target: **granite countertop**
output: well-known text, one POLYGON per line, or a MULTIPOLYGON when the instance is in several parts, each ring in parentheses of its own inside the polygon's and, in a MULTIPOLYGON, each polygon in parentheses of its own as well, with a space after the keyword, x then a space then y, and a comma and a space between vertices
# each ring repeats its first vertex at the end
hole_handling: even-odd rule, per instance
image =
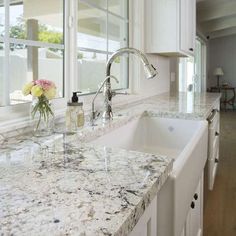
POLYGON ((1 143, 0 162, 0 235, 47 235, 49 231, 51 235, 78 235, 85 236, 108 235, 129 235, 143 213, 167 179, 172 169, 173 160, 166 156, 156 155, 114 148, 93 145, 88 142, 146 113, 138 109, 132 117, 124 114, 105 126, 87 127, 82 131, 72 135, 64 134, 55 134, 46 138, 36 138, 29 134, 6 139, 1 143))
MULTIPOLYGON (((161 117, 176 118, 196 120, 204 120, 208 117, 214 107, 215 108, 219 103, 219 100, 222 94, 218 93, 204 93, 181 92, 177 93, 172 93, 174 94, 166 93, 160 94, 144 100, 136 102, 135 104, 141 106, 145 110, 155 110, 155 114, 161 117)), ((127 108, 131 107, 127 104, 127 108)), ((123 109, 126 106, 122 106, 123 109)))
POLYGON ((94 139, 143 115, 191 119, 205 119, 209 114, 219 98, 221 94, 203 94, 189 98, 184 93, 174 97, 167 94, 163 94, 125 106, 121 109, 117 108, 117 115, 111 123, 105 125, 99 124, 95 127, 87 126, 75 135, 55 134, 46 138, 34 138, 31 133, 10 137, 2 135, 0 142, 0 235, 44 235, 49 233, 53 235, 79 235, 83 236, 110 235, 127 235, 133 228, 147 207, 164 183, 172 169, 173 160, 169 157, 100 146, 89 144, 94 139), (188 99, 192 101, 191 110, 188 99))

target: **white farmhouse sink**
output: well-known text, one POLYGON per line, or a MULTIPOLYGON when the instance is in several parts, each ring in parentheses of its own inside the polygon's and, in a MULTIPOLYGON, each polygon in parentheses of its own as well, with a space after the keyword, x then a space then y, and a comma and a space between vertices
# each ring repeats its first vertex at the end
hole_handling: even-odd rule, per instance
POLYGON ((158 235, 170 236, 180 235, 182 229, 196 188, 207 158, 207 136, 208 134, 206 121, 200 121, 152 117, 147 115, 144 115, 130 122, 129 123, 98 138, 91 142, 98 145, 102 145, 110 147, 117 147, 125 149, 169 156, 174 159, 173 170, 166 183, 158 194, 158 235))

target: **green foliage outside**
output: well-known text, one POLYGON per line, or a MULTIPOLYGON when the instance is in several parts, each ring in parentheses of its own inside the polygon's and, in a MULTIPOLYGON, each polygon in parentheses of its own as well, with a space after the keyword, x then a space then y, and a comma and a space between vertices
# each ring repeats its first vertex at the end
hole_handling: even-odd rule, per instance
MULTIPOLYGON (((39 24, 38 29, 39 27, 38 34, 38 40, 42 42, 59 44, 63 43, 63 35, 62 33, 51 30, 45 25, 43 24, 39 24)), ((17 24, 13 26, 10 27, 10 37, 13 38, 23 39, 27 39, 27 35, 26 22, 22 17, 19 17, 17 20, 17 24)), ((54 51, 56 50, 54 49, 50 49, 54 51)))
POLYGON ((83 57, 83 53, 79 52, 77 54, 77 59, 83 59, 84 55, 83 57))

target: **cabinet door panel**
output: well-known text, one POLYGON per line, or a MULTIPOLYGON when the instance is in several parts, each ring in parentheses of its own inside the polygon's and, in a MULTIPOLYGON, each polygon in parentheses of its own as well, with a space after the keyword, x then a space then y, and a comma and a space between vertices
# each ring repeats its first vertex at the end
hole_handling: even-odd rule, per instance
POLYGON ((183 232, 181 236, 200 236, 202 235, 203 219, 203 174, 202 174, 192 200, 191 206, 187 216, 185 225, 183 230, 184 234, 183 235, 183 232))
POLYGON ((189 223, 190 221, 189 229, 190 227, 190 232, 189 236, 199 236, 202 230, 202 226, 203 208, 202 210, 203 204, 202 205, 203 197, 203 176, 202 176, 199 183, 195 193, 195 198, 194 196, 193 201, 195 205, 193 209, 191 209, 190 219, 189 223), (197 199, 196 197, 197 195, 197 199))
POLYGON ((157 234, 157 195, 152 201, 141 217, 131 233, 130 232, 129 236, 156 236, 157 234))
POLYGON ((188 47, 187 49, 191 52, 189 53, 194 53, 195 48, 196 30, 196 0, 189 0, 187 4, 188 10, 188 31, 188 47))
POLYGON ((195 47, 196 29, 196 0, 180 0, 180 49, 186 53, 188 54, 192 54, 193 55, 195 47))
POLYGON ((188 43, 189 39, 188 32, 188 4, 189 0, 180 0, 180 49, 185 52, 188 52, 188 43))

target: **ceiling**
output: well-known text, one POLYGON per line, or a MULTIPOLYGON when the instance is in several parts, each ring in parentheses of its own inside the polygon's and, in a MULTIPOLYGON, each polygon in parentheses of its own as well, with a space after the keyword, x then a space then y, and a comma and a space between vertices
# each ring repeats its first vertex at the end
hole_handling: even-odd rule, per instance
POLYGON ((205 36, 209 36, 211 39, 236 34, 236 0, 197 0, 197 22, 198 28, 205 36))

